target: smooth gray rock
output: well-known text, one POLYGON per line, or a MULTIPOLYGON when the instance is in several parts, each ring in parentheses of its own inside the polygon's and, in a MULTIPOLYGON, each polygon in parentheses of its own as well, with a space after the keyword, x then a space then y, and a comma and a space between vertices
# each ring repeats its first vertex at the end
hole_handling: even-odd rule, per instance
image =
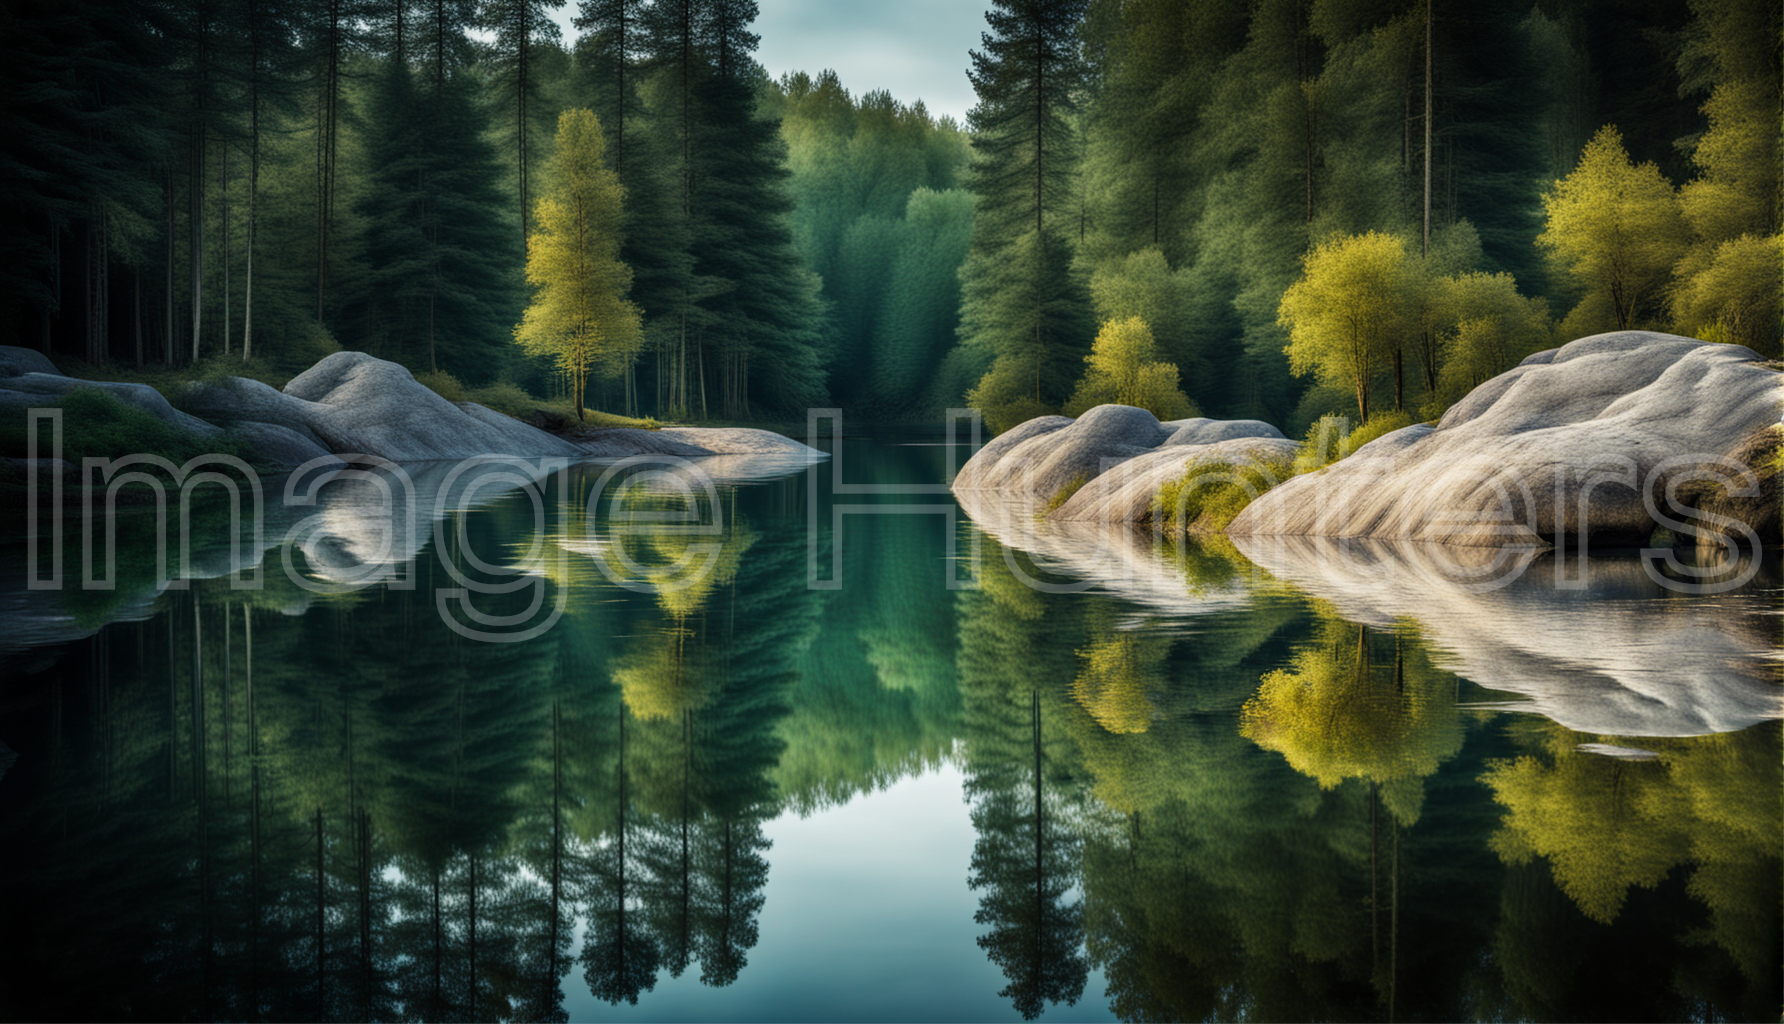
POLYGON ((1070 417, 1048 415, 1029 420, 992 438, 981 447, 958 473, 952 485, 956 491, 992 488, 997 468, 1005 462, 1006 457, 1032 439, 1064 429, 1074 422, 1070 417))
POLYGON ((1193 465, 1204 465, 1212 472, 1223 472, 1229 465, 1277 460, 1293 460, 1298 444, 1280 436, 1244 435, 1207 444, 1167 444, 1119 464, 1092 479, 1050 515, 1060 521, 1148 523, 1153 521, 1153 500, 1165 485, 1183 477, 1193 465))
POLYGON ((1090 409, 1076 419, 1058 423, 1064 417, 1043 417, 1026 422, 982 448, 961 470, 953 484, 954 490, 987 489, 1048 499, 1072 483, 1093 479, 1112 467, 1157 448, 1171 433, 1148 411, 1129 406, 1103 405, 1090 409), (1014 441, 1005 441, 1008 434, 1020 435, 1014 441))
POLYGON ((337 454, 361 453, 401 462, 458 459, 487 455, 529 457, 582 455, 574 444, 478 406, 474 411, 451 402, 415 381, 407 368, 358 352, 333 353, 286 384, 284 395, 307 405, 292 409, 330 452, 337 454))
POLYGON ((1661 494, 1670 482, 1736 450, 1748 437, 1777 423, 1784 404, 1784 376, 1770 369, 1749 349, 1648 332, 1625 331, 1579 339, 1487 381, 1450 409, 1434 429, 1407 428, 1379 439, 1325 470, 1292 479, 1254 502, 1229 527, 1230 534, 1393 538, 1492 547, 1508 543, 1545 544, 1560 534, 1585 534, 1597 546, 1643 544, 1657 525, 1644 504, 1642 488, 1650 484, 1661 494))
POLYGON ((333 454, 325 450, 309 434, 278 424, 255 421, 244 421, 231 426, 230 433, 248 446, 260 461, 275 467, 297 467, 318 458, 334 459, 333 454))
POLYGON ((1173 430, 1162 445, 1205 445, 1242 438, 1258 438, 1281 439, 1285 437, 1276 427, 1259 420, 1216 420, 1200 417, 1166 422, 1161 426, 1173 430))
POLYGON ((663 428, 654 432, 658 437, 695 446, 715 455, 788 455, 814 457, 823 457, 822 452, 778 433, 754 428, 663 428))
POLYGON ((0 378, 14 377, 32 373, 40 373, 59 376, 62 374, 45 355, 35 350, 11 346, 0 346, 0 378))
POLYGON ((160 393, 148 385, 112 382, 82 380, 51 373, 33 372, 5 380, 0 393, 0 406, 29 406, 47 399, 57 399, 75 390, 93 390, 102 392, 121 402, 135 407, 173 426, 201 436, 212 436, 221 432, 215 425, 173 408, 160 393))
POLYGON ((1734 731, 1784 717, 1784 690, 1777 685, 1776 607, 1763 582, 1711 599, 1682 599, 1651 580, 1636 557, 1605 556, 1586 559, 1584 586, 1578 558, 1561 567, 1553 553, 1401 541, 1281 536, 1234 536, 1238 550, 1273 576, 1327 602, 1345 619, 1391 630, 1411 620, 1433 649, 1433 663, 1490 689, 1519 697, 1498 707, 1536 712, 1580 733, 1629 737, 1687 736, 1734 731))
POLYGON ((709 449, 664 435, 664 431, 654 431, 637 428, 603 428, 579 432, 571 438, 586 455, 605 458, 624 458, 642 455, 663 455, 677 457, 698 457, 712 455, 709 449))

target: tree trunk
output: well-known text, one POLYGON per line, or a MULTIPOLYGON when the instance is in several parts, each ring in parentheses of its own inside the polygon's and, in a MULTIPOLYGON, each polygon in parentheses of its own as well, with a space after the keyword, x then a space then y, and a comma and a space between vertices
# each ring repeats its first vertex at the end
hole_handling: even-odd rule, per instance
POLYGON ((1402 411, 1404 407, 1403 402, 1403 350, 1397 341, 1393 354, 1393 360, 1395 391, 1395 411, 1402 411))
POLYGON ((229 146, 226 142, 221 148, 221 186, 222 190, 221 207, 221 261, 223 276, 222 329, 223 353, 226 357, 230 353, 231 339, 229 217, 229 188, 228 165, 229 146))
POLYGON ((1432 129, 1432 76, 1433 0, 1426 0, 1425 23, 1425 61, 1423 126, 1424 132, 1423 173, 1423 229, 1421 255, 1426 256, 1429 252, 1431 229, 1431 151, 1432 129))
POLYGON ((166 189, 165 194, 166 202, 165 265, 164 280, 165 292, 163 309, 165 322, 163 338, 163 354, 165 366, 171 367, 174 362, 174 332, 173 307, 174 295, 173 286, 175 266, 174 235, 175 227, 173 181, 171 162, 167 167, 166 189))

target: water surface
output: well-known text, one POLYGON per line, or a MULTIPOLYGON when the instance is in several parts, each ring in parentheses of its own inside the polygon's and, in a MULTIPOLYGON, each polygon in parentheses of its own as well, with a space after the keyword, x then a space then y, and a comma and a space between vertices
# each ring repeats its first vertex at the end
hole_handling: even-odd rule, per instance
POLYGON ((227 516, 197 516, 189 583, 166 588, 140 515, 123 516, 116 590, 27 590, 21 548, 7 552, 0 752, 0 899, 16 940, 0 965, 0 1008, 15 1019, 1554 1019, 1776 1019, 1780 1012, 1780 619, 1775 566, 1732 594, 1690 597, 1657 585, 1632 554, 1593 558, 1585 585, 1533 553, 1512 585, 1472 590, 1433 552, 1405 548, 1165 544, 1121 531, 1043 526, 1026 510, 955 506, 936 437, 851 437, 819 471, 729 465, 691 523, 662 478, 641 477, 624 510, 587 497, 648 470, 592 463, 554 475, 412 466, 413 519, 364 479, 328 483, 312 505, 268 508, 265 545, 231 545, 227 516), (474 598, 481 625, 447 591, 506 578, 481 566, 526 561, 525 588, 474 598), (465 635, 550 622, 530 639, 492 644, 465 635), (928 485, 917 494, 837 492, 842 482, 928 485), (541 519, 521 484, 532 478, 547 498, 541 519))

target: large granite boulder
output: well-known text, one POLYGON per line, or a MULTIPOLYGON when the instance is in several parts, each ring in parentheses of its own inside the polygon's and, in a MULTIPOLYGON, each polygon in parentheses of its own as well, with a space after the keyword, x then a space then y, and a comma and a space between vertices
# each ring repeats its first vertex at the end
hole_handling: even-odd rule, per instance
POLYGON ((35 350, 11 346, 0 346, 0 378, 15 377, 33 373, 40 373, 57 376, 62 375, 47 356, 35 350))
POLYGON ((703 456, 711 454, 708 450, 696 444, 664 436, 664 431, 620 427, 579 431, 570 438, 586 455, 603 458, 623 458, 644 455, 658 455, 682 458, 703 456))
POLYGON ((0 407, 21 407, 46 406, 54 403, 71 392, 81 390, 98 391, 180 429, 203 436, 217 435, 221 432, 215 425, 176 409, 157 391, 149 385, 85 380, 67 377, 58 373, 32 372, 18 376, 0 379, 0 407))
POLYGON ((310 442, 319 453, 375 456, 397 462, 453 460, 489 455, 528 457, 558 456, 575 457, 586 454, 576 445, 474 403, 453 403, 417 382, 405 367, 358 352, 333 353, 288 383, 283 392, 246 378, 233 378, 197 389, 188 402, 197 412, 248 436, 268 459, 283 464, 311 449, 298 442, 310 442), (261 430, 254 423, 283 428, 288 437, 261 430))
POLYGON ((1034 418, 990 440, 962 468, 952 485, 957 493, 991 491, 1015 498, 1051 500, 1075 486, 1077 490, 1050 516, 1061 521, 1138 523, 1150 520, 1153 497, 1166 482, 1181 477, 1192 462, 1216 463, 1292 456, 1295 446, 1274 427, 1257 419, 1228 421, 1194 418, 1161 423, 1147 410, 1121 405, 1101 405, 1074 420, 1056 415, 1034 418))
POLYGON ((1263 421, 1251 419, 1239 420, 1218 420, 1198 417, 1165 422, 1163 426, 1172 430, 1162 445, 1208 445, 1226 441, 1249 438, 1283 439, 1284 435, 1274 426, 1263 421))
POLYGON ((953 485, 956 490, 992 490, 1048 498, 1071 486, 1092 479, 1115 465, 1153 450, 1172 434, 1147 410, 1122 405, 1099 405, 1074 420, 1050 416, 1028 421, 987 444, 961 469, 953 485))
POLYGON ((1263 464, 1291 462, 1298 448, 1296 443, 1280 436, 1240 436, 1199 444, 1167 444, 1119 464, 1090 480, 1050 515, 1061 521, 1147 523, 1153 520, 1153 501, 1164 486, 1185 476, 1192 466, 1206 467, 1210 473, 1222 473, 1233 464, 1256 463, 1263 464))
POLYGON ((1645 543, 1658 525, 1645 500, 1691 480, 1779 422, 1784 403, 1784 379, 1750 349, 1649 332, 1625 331, 1587 337, 1536 355, 1475 389, 1433 427, 1413 426, 1384 436, 1320 472, 1293 478, 1255 501, 1229 526, 1229 534, 1395 538, 1477 546, 1551 543, 1558 535, 1585 536, 1596 545, 1625 546, 1645 543))
POLYGON ((328 356, 286 384, 283 394, 297 404, 290 406, 327 449, 337 454, 364 453, 399 462, 461 459, 483 455, 532 457, 581 455, 578 447, 529 425, 478 407, 476 413, 448 400, 417 382, 406 367, 358 352, 339 352, 328 356))
POLYGON ((721 455, 755 456, 760 455, 822 457, 822 452, 783 435, 771 431, 753 428, 663 428, 654 432, 659 439, 679 442, 698 447, 708 454, 721 455))

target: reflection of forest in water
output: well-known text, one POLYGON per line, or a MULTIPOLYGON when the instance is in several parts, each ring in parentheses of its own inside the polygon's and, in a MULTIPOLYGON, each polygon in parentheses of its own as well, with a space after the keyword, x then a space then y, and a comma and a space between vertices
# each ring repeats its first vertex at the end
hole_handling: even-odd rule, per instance
MULTIPOLYGON (((216 579, 162 595, 148 620, 119 622, 66 650, 8 653, 0 737, 21 753, 0 782, 6 920, 31 923, 0 972, 9 1018, 563 1019, 567 985, 611 1003, 645 1000, 660 978, 687 975, 722 988, 748 971, 774 860, 763 827, 775 815, 825 810, 947 760, 963 771, 976 843, 960 874, 979 902, 976 919, 960 921, 1004 976, 1003 999, 1025 1017, 1059 1004, 1106 1004, 1121 1019, 1775 1018, 1779 1012, 1780 732, 1775 721, 1724 735, 1654 740, 1578 735, 1539 717, 1487 709, 1484 691, 1440 668, 1415 625, 1367 626, 1254 573, 1234 552, 1189 547, 1167 559, 1188 594, 1251 579, 1248 601, 1169 615, 1103 593, 1041 593, 1022 584, 986 537, 977 590, 946 591, 943 530, 935 516, 853 517, 843 529, 841 590, 808 590, 803 480, 726 490, 730 515, 716 538, 628 529, 634 578, 697 553, 716 568, 700 585, 650 594, 621 589, 596 564, 623 561, 572 517, 553 525, 557 546, 574 554, 547 574, 570 594, 563 622, 526 644, 477 644, 442 625, 431 592, 450 583, 432 554, 419 560, 413 592, 376 587, 318 598, 283 583, 241 592, 216 579), (1580 749, 1594 740, 1644 751, 1618 758, 1580 749)), ((463 517, 475 551, 527 546, 533 523, 525 503, 501 502, 463 517)), ((880 479, 921 479, 933 470, 912 454, 880 479)))

